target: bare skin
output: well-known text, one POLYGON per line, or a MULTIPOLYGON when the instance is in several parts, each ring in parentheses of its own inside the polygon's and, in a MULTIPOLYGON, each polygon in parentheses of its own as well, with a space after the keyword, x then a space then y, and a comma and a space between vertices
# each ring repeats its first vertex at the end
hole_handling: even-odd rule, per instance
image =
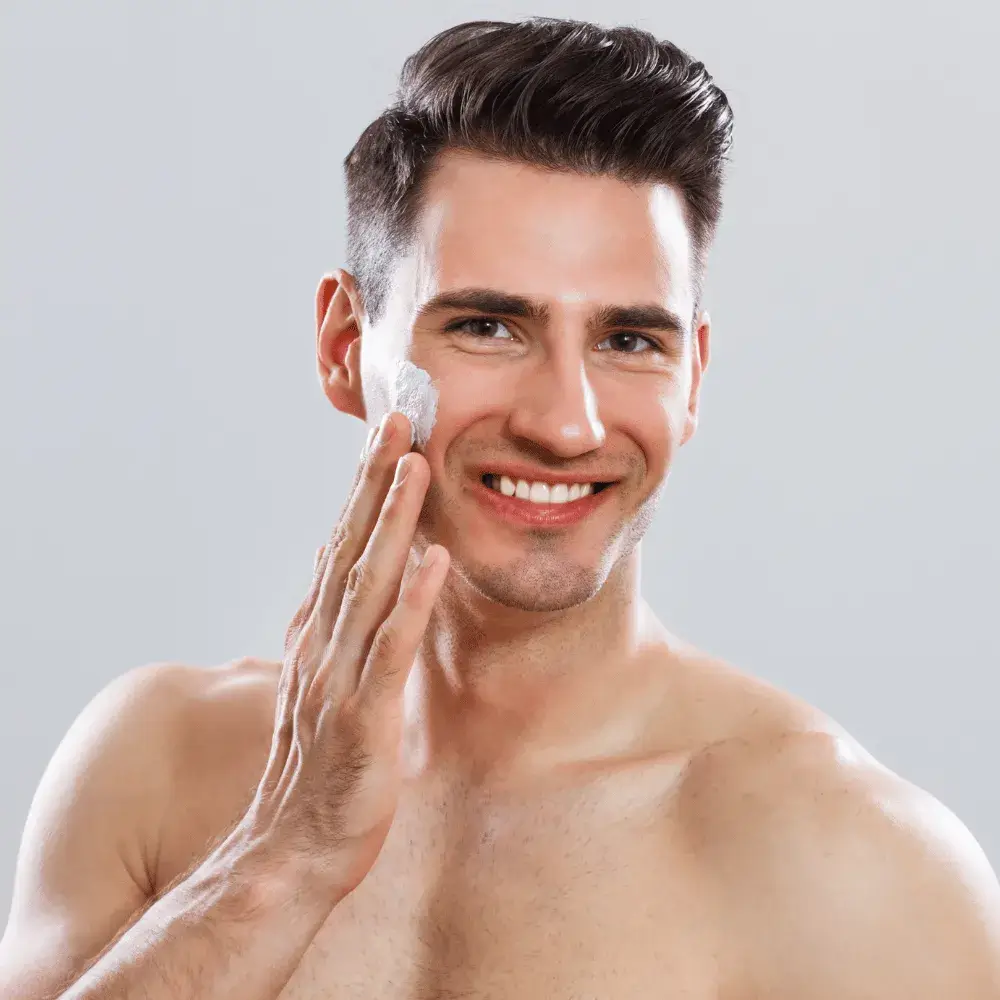
MULTIPOLYGON (((676 192, 668 187, 560 174, 458 154, 446 156, 431 178, 416 245, 394 274, 388 308, 378 325, 369 324, 352 277, 342 270, 323 278, 316 296, 317 366, 323 390, 338 411, 372 422, 386 410, 386 384, 395 358, 406 357, 429 373, 441 390, 435 433, 422 453, 430 476, 413 539, 414 554, 442 544, 451 563, 400 698, 402 787, 391 827, 370 872, 330 910, 279 995, 285 1000, 605 997, 770 1000, 938 1000, 946 996, 991 1000, 1000 994, 1000 886, 972 836, 939 802, 881 766, 823 713, 678 639, 664 628, 640 594, 640 547, 678 449, 694 435, 712 328, 707 313, 695 310, 688 233, 676 192), (474 500, 479 466, 509 461, 616 483, 593 515, 558 531, 500 523, 474 500), (435 296, 473 287, 523 296, 535 312, 429 307, 435 296), (677 328, 600 319, 601 306, 646 304, 674 314, 677 328)), ((66 947, 92 955, 143 900, 168 891, 245 814, 268 760, 281 664, 250 658, 209 670, 173 665, 170 697, 153 697, 106 771, 101 843, 122 853, 116 911, 106 905, 100 928, 76 915, 80 936, 66 947)), ((30 940, 56 940, 52 919, 38 919, 30 940)), ((53 867, 61 898, 76 873, 53 867)))
MULTIPOLYGON (((696 767, 708 748, 738 737, 762 743, 795 732, 842 732, 808 706, 660 632, 637 660, 614 670, 626 690, 606 727, 593 712, 590 754, 553 760, 535 773, 480 775, 452 764, 408 776, 391 830, 374 866, 360 885, 334 909, 283 992, 283 1000, 321 997, 584 996, 660 997, 668 983, 678 997, 744 996, 752 944, 726 932, 727 899, 702 869, 708 859, 692 849, 704 836, 704 820, 695 804, 708 773, 696 767)), ((209 671, 191 671, 192 690, 200 690, 175 737, 176 798, 191 806, 166 817, 155 851, 154 883, 162 888, 184 873, 247 808, 251 786, 267 760, 279 663, 247 659, 209 671)))

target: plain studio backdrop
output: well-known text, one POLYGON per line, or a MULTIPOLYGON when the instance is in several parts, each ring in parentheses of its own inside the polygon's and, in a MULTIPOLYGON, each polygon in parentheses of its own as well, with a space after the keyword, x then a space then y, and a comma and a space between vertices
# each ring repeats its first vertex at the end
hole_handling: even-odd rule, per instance
POLYGON ((391 100, 402 60, 436 32, 460 21, 546 15, 635 24, 676 43, 705 63, 735 108, 735 139, 721 224, 705 290, 714 332, 698 433, 680 452, 655 522, 642 543, 643 592, 669 629, 828 712, 889 767, 932 792, 966 822, 997 868, 1000 861, 997 593, 998 553, 996 234, 1000 221, 996 4, 959 2, 613 2, 393 4, 185 2, 167 4, 6 2, 0 15, 2 266, 0 603, 3 635, 0 710, 0 909, 6 921, 16 853, 33 792, 54 749, 85 704, 111 679, 140 664, 173 659, 207 666, 248 654, 280 659, 285 628, 310 583, 314 552, 331 531, 354 473, 365 428, 327 403, 316 378, 314 296, 320 275, 344 263, 345 204, 340 163, 361 131, 391 100))

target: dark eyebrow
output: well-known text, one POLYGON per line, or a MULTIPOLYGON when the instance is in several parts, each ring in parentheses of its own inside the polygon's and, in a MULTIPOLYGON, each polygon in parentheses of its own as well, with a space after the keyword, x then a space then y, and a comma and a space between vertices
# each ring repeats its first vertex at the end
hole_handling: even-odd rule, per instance
MULTIPOLYGON (((422 305, 419 311, 421 315, 450 309, 467 310, 526 319, 543 326, 549 323, 552 316, 548 307, 527 297, 487 288, 469 287, 440 292, 422 305)), ((686 325, 676 313, 655 303, 632 305, 608 305, 600 307, 588 318, 588 329, 595 331, 608 327, 623 327, 631 329, 666 331, 682 346, 687 335, 686 325)))

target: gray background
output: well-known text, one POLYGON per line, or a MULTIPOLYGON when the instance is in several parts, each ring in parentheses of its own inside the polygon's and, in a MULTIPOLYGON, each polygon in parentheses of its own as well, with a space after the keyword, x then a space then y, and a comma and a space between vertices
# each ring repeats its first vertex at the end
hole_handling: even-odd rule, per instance
POLYGON ((634 2, 386 4, 187 2, 165 4, 5 2, 0 25, 2 218, 0 608, 3 642, 0 716, 0 909, 5 923, 17 847, 36 783, 78 711, 111 679, 140 664, 167 659, 209 665, 245 654, 279 658, 285 627, 309 584, 315 548, 325 540, 353 477, 364 426, 330 408, 315 377, 313 298, 321 273, 343 263, 344 204, 340 162, 359 133, 390 99, 403 58, 438 30, 462 20, 545 14, 641 25, 704 60, 735 106, 736 134, 727 200, 706 291, 715 333, 698 435, 681 453, 656 522, 643 543, 643 590, 669 629, 826 710, 887 765, 935 794, 967 823, 997 868, 1000 856, 998 641, 994 626, 998 549, 996 260, 998 135, 995 4, 891 2, 634 2))

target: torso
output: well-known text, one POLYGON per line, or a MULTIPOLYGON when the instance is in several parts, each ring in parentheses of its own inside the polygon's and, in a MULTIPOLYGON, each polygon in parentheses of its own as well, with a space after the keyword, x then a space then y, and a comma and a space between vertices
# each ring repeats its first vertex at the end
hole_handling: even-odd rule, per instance
MULTIPOLYGON (((753 966, 752 945, 727 928, 725 890, 710 876, 698 847, 703 811, 689 806, 698 796, 691 777, 705 748, 722 740, 752 738, 757 731, 823 727, 824 718, 798 700, 703 657, 688 664, 689 681, 674 687, 662 733, 645 733, 632 755, 561 770, 531 785, 476 787, 440 775, 405 783, 391 830, 374 866, 359 886, 333 909, 280 996, 280 1000, 451 1000, 481 998, 529 1000, 654 1000, 742 1000, 755 995, 745 971, 753 966)), ((176 757, 177 813, 166 818, 156 852, 155 885, 164 886, 191 867, 246 810, 269 754, 279 663, 243 661, 206 672, 205 690, 176 757)))

